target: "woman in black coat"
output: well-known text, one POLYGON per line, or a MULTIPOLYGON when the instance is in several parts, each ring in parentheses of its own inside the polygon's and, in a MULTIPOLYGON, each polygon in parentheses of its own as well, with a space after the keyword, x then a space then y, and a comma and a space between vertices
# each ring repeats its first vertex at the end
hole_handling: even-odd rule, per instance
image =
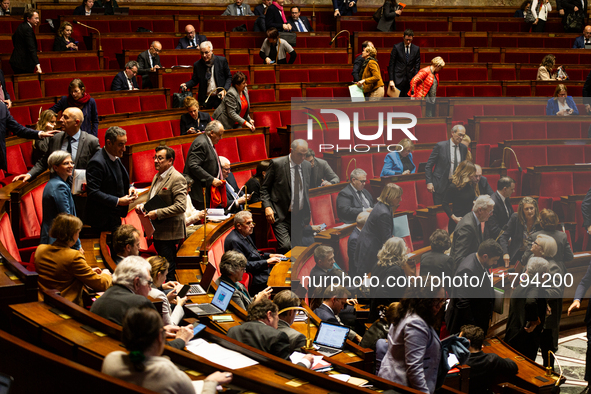
POLYGON ((478 181, 476 174, 476 168, 472 162, 465 160, 459 164, 455 171, 450 184, 445 192, 442 207, 449 217, 448 230, 449 234, 453 233, 456 226, 463 216, 471 212, 473 207, 473 203, 477 196, 475 190, 475 186, 478 181), (450 208, 450 203, 453 204, 453 208, 450 208))
POLYGON ((249 204, 255 203, 261 201, 260 191, 261 185, 264 179, 267 170, 270 164, 270 160, 262 160, 257 166, 255 175, 248 180, 245 185, 246 193, 250 195, 249 204))
POLYGON ((190 96, 185 99, 183 103, 188 112, 181 116, 180 123, 181 135, 196 134, 203 132, 206 126, 212 120, 208 112, 199 112, 199 105, 197 101, 194 97, 190 96))
POLYGON ((518 212, 512 214, 507 225, 507 230, 499 237, 499 242, 504 252, 503 259, 505 263, 505 268, 515 264, 518 260, 521 261, 523 255, 526 250, 530 249, 534 239, 532 234, 543 229, 540 224, 540 218, 537 201, 530 197, 524 197, 519 204, 518 212), (508 241, 511 240, 510 246, 508 241))
POLYGON ((52 50, 55 51, 66 51, 70 50, 77 51, 78 49, 77 42, 71 39, 73 29, 72 24, 66 21, 60 25, 58 30, 57 35, 54 42, 52 50))
POLYGON ((396 25, 395 20, 396 16, 400 16, 402 12, 402 9, 398 9, 398 5, 396 0, 386 0, 383 6, 382 15, 380 20, 378 23, 377 30, 383 32, 395 31, 395 27, 396 25))

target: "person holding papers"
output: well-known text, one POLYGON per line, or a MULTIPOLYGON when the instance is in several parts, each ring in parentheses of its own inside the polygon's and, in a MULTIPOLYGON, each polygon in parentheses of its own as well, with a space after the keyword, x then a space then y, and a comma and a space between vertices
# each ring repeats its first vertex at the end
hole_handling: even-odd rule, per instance
POLYGON ((236 213, 243 210, 247 197, 243 195, 243 190, 238 187, 234 176, 231 172, 231 167, 230 162, 225 156, 220 156, 219 158, 221 166, 223 180, 225 180, 225 184, 227 200, 227 206, 224 207, 227 213, 236 213))
POLYGON ((148 195, 148 202, 137 206, 136 211, 145 217, 150 219, 154 228, 154 245, 157 252, 169 262, 167 280, 175 280, 175 260, 178 242, 186 237, 184 213, 186 209, 187 185, 185 177, 174 168, 175 150, 167 146, 160 146, 155 149, 154 164, 158 172, 154 177, 148 195))
POLYGON ((206 377, 204 381, 191 381, 187 374, 181 371, 166 357, 161 356, 166 342, 163 321, 156 310, 148 307, 134 307, 129 310, 123 319, 122 336, 123 345, 130 352, 120 351, 115 351, 107 355, 103 361, 102 372, 106 374, 143 387, 154 392, 176 394, 189 393, 212 394, 217 393, 216 386, 223 384, 229 384, 232 380, 232 373, 217 371, 206 377))

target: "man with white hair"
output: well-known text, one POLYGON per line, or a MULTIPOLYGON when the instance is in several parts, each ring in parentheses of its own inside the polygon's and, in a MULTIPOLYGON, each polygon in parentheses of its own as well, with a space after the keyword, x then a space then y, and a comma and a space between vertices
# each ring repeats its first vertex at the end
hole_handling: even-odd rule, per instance
POLYGON ((370 212, 374 205, 372 195, 364 188, 367 180, 367 174, 362 168, 355 168, 350 175, 350 184, 342 189, 338 194, 336 202, 337 208, 337 217, 343 222, 349 224, 355 222, 358 215, 362 212, 370 212))
POLYGON ((232 77, 228 63, 225 57, 219 56, 213 54, 213 44, 209 41, 205 41, 200 44, 201 59, 194 63, 193 70, 193 76, 188 82, 181 84, 181 88, 186 89, 190 89, 199 84, 198 101, 200 105, 206 108, 217 108, 221 102, 226 92, 231 86, 232 77))
POLYGON ((228 213, 234 213, 242 211, 247 198, 242 192, 238 186, 234 176, 231 171, 231 165, 229 160, 223 156, 219 156, 221 167, 223 180, 226 180, 225 187, 226 188, 227 204, 225 208, 228 213))
MULTIPOLYGON (((90 311, 121 326, 125 313, 131 308, 136 307, 146 307, 155 308, 147 297, 153 283, 150 273, 151 269, 150 263, 142 257, 136 256, 129 256, 122 260, 117 266, 112 279, 113 286, 106 290, 104 294, 95 301, 90 311)), ((177 339, 168 343, 169 346, 182 349, 188 341, 192 338, 193 334, 192 326, 178 327, 174 328, 167 326, 165 328, 168 334, 173 334, 176 332, 177 339)))
POLYGON ((483 239, 482 228, 481 224, 487 221, 493 213, 495 202, 487 195, 481 195, 475 201, 473 207, 472 214, 468 214, 463 217, 457 225, 454 231, 451 252, 451 256, 454 262, 454 267, 457 268, 464 258, 470 254, 476 252, 483 239))

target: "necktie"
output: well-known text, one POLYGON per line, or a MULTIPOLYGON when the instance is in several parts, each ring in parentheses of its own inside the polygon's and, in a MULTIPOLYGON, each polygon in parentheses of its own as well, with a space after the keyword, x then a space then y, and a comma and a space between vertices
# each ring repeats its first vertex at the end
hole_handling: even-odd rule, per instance
POLYGON ((302 25, 301 20, 298 19, 296 23, 298 26, 298 30, 299 32, 303 32, 304 30, 302 25))
POLYGON ((151 55, 149 55, 150 64, 150 68, 151 68, 155 67, 153 65, 153 59, 151 55))
POLYGON ((508 198, 506 198, 505 201, 505 207, 507 212, 507 216, 509 219, 511 215, 510 212, 510 202, 508 198))
POLYGON ((410 49, 407 45, 406 50, 406 59, 407 63, 409 61, 410 53, 410 49))
POLYGON ((357 191, 358 195, 364 209, 369 208, 371 207, 367 204, 367 203, 363 196, 362 191, 357 191))
POLYGON ((194 38, 192 42, 193 47, 197 47, 196 41, 194 38))
POLYGON ((67 136, 67 141, 68 141, 66 149, 69 154, 71 155, 72 153, 72 145, 71 147, 72 138, 71 136, 67 136))
POLYGON ((243 15, 242 11, 242 7, 238 7, 238 16, 242 16, 243 15))
POLYGON ((298 211, 300 211, 301 207, 300 206, 300 197, 299 199, 301 189, 302 187, 302 181, 299 170, 300 166, 298 165, 294 167, 295 171, 294 194, 294 205, 293 210, 298 211))
POLYGON ((459 147, 460 146, 456 145, 454 147, 454 153, 455 159, 453 170, 454 173, 456 169, 459 164, 459 147))

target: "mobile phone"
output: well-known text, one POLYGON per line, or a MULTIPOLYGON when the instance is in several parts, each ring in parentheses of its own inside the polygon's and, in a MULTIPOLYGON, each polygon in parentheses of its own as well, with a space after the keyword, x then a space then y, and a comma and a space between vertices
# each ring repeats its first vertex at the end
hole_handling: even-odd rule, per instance
POLYGON ((193 331, 194 337, 198 335, 202 330, 206 328, 207 327, 203 324, 199 324, 195 326, 193 331))
POLYGON ((187 294, 191 287, 190 285, 184 285, 182 289, 181 289, 177 295, 178 297, 183 298, 187 294))
POLYGON ((291 260, 287 257, 280 257, 280 261, 286 261, 291 260))

